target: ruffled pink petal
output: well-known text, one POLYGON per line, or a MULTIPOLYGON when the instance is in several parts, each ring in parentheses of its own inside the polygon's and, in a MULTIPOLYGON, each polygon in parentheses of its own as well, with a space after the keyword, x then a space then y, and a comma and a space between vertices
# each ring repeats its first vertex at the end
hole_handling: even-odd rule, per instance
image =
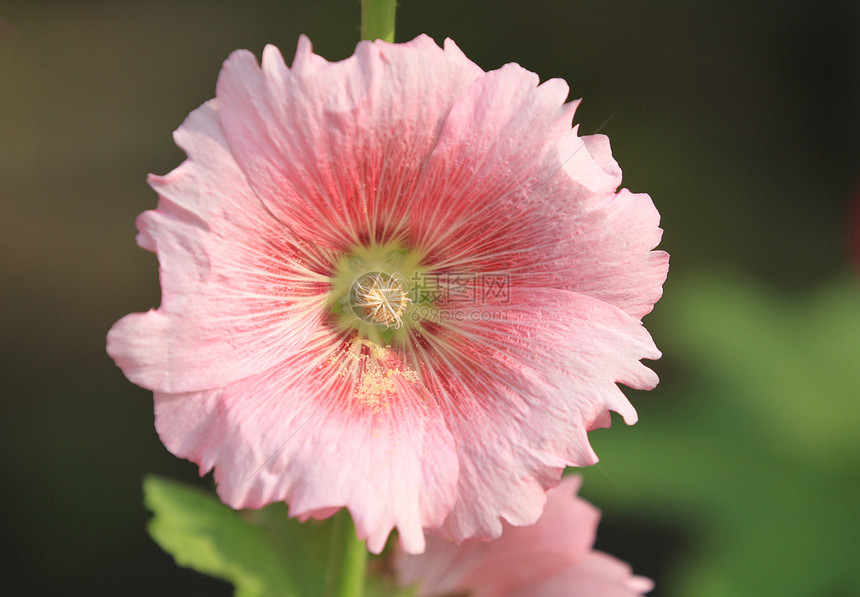
POLYGON ((569 127, 576 103, 564 104, 569 88, 557 78, 538 85, 537 76, 513 63, 478 78, 450 110, 424 172, 414 205, 410 234, 417 244, 430 252, 427 261, 436 271, 489 272, 523 277, 522 284, 540 288, 562 288, 586 294, 615 305, 638 319, 649 312, 661 295, 669 256, 652 250, 660 241, 659 215, 648 196, 616 191, 622 177, 605 136, 580 137, 569 127))
POLYGON ((107 350, 131 381, 156 391, 179 392, 216 388, 267 370, 291 355, 320 324, 329 284, 317 250, 288 236, 247 185, 227 147, 217 117, 217 102, 211 101, 192 113, 175 134, 177 142, 190 156, 180 167, 164 177, 151 176, 150 183, 160 193, 159 207, 138 217, 138 244, 158 254, 163 298, 159 310, 132 314, 117 322, 108 335, 107 350))
POLYGON ((419 595, 430 597, 462 592, 474 597, 634 597, 654 587, 649 579, 633 576, 628 565, 610 556, 592 550, 600 512, 587 502, 575 496, 582 479, 574 476, 565 478, 558 487, 548 492, 546 509, 536 524, 528 527, 512 527, 506 524, 502 536, 493 542, 468 540, 458 545, 435 534, 428 537, 427 550, 419 555, 395 554, 395 570, 401 585, 419 584, 419 595))
POLYGON ((308 38, 301 38, 292 68, 287 68, 278 50, 270 45, 264 50, 261 67, 250 52, 236 51, 226 62, 217 86, 221 117, 234 156, 264 203, 296 232, 312 242, 340 251, 372 239, 381 242, 404 235, 417 180, 447 112, 465 89, 483 72, 450 42, 441 50, 428 36, 420 36, 409 43, 396 44, 360 42, 353 57, 331 64, 312 54, 308 38))
POLYGON ((581 477, 571 476, 564 479, 557 488, 548 492, 546 508, 538 522, 532 526, 515 527, 505 524, 503 536, 491 542, 468 540, 458 545, 435 534, 429 537, 425 555, 416 557, 399 556, 397 560, 397 573, 402 583, 407 585, 421 580, 421 595, 441 595, 469 589, 471 595, 507 595, 518 588, 563 572, 589 553, 593 545, 600 514, 598 510, 583 500, 573 499, 581 483, 581 477))
POLYGON ((457 541, 468 537, 495 538, 501 533, 501 517, 515 525, 532 524, 542 512, 545 490, 556 484, 565 465, 585 466, 597 462, 585 431, 609 424, 609 409, 620 413, 629 424, 636 421, 636 413, 615 382, 646 390, 657 384, 657 376, 638 361, 660 355, 641 323, 615 307, 592 298, 565 291, 511 287, 508 297, 488 298, 482 302, 451 302, 443 313, 444 325, 424 324, 419 341, 413 342, 414 361, 426 363, 422 370, 424 382, 443 407, 447 423, 457 441, 460 469, 457 501, 442 530, 457 541))
POLYGON ((667 253, 653 250, 661 241, 660 216, 648 194, 635 194, 625 189, 607 194, 606 189, 591 182, 595 176, 587 174, 597 167, 610 174, 617 172, 616 185, 620 182, 620 171, 611 155, 608 138, 602 135, 578 137, 575 129, 566 134, 555 150, 556 160, 564 166, 542 189, 545 206, 558 206, 564 224, 558 241, 548 253, 547 260, 565 273, 562 287, 582 293, 612 304, 638 319, 649 313, 662 295, 662 286, 667 274, 669 257, 667 253), (564 209, 573 196, 577 198, 577 209, 564 209))
MULTIPOLYGON (((540 268, 547 269, 546 264, 553 264, 551 273, 560 287, 588 295, 616 306, 638 320, 649 312, 662 295, 662 287, 668 272, 669 254, 653 250, 660 241, 663 232, 659 227, 659 214, 648 195, 632 193, 623 189, 617 193, 595 199, 574 216, 556 218, 560 222, 566 222, 566 235, 546 249, 546 262, 540 268)), ((554 179, 543 192, 550 193, 569 194, 569 189, 557 189, 554 179)), ((540 276, 525 275, 531 283, 540 282, 540 276)))
MULTIPOLYGON (((654 582, 647 578, 633 575, 629 565, 607 554, 599 552, 591 552, 576 567, 572 567, 559 574, 528 587, 521 587, 516 591, 503 594, 507 597, 636 597, 646 594, 654 588, 654 582)), ((479 593, 475 597, 486 597, 479 593)))
POLYGON ((530 242, 523 231, 530 215, 530 205, 536 201, 535 191, 550 177, 551 147, 568 131, 576 104, 564 104, 569 89, 561 79, 553 79, 538 86, 538 76, 513 63, 479 77, 453 107, 445 120, 422 178, 413 211, 410 234, 417 244, 431 253, 430 263, 441 268, 468 264, 472 271, 481 271, 479 264, 498 266, 508 260, 513 264, 527 253, 519 242, 530 242))
POLYGON ((439 526, 453 503, 458 467, 453 441, 438 405, 394 355, 375 356, 358 346, 345 351, 335 339, 323 336, 313 341, 313 351, 264 373, 217 390, 185 394, 156 394, 156 426, 163 443, 176 455, 199 463, 201 475, 214 468, 220 499, 235 508, 255 508, 281 500, 290 504, 290 516, 325 518, 341 507, 349 508, 359 534, 372 552, 380 553, 391 530, 397 526, 403 550, 414 553, 424 550, 424 529, 439 526))

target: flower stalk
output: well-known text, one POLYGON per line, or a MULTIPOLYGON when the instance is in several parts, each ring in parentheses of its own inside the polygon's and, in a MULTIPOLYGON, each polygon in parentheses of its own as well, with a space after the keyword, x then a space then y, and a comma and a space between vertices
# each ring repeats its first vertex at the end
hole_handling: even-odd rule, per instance
POLYGON ((381 39, 387 42, 394 43, 396 0, 362 0, 361 5, 361 40, 372 40, 381 39))
POLYGON ((358 539, 355 529, 348 511, 344 509, 333 517, 328 564, 326 574, 325 597, 362 597, 364 590, 368 553, 364 542, 358 539))

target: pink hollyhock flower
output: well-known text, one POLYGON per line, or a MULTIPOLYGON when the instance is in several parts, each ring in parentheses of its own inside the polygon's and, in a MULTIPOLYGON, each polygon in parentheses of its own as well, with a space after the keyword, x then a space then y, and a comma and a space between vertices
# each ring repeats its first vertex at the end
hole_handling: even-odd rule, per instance
POLYGON ((643 595, 654 587, 650 579, 632 575, 630 567, 616 558, 592 549, 600 516, 599 510, 576 495, 581 483, 580 476, 565 477, 558 487, 548 492, 545 511, 536 524, 528 527, 513 527, 505 524, 502 536, 494 542, 469 540, 457 545, 437 535, 429 536, 425 553, 418 555, 407 555, 399 551, 395 555, 395 572, 402 585, 419 584, 419 596, 426 597, 454 594, 476 597, 631 597, 643 595))
POLYGON ((424 550, 424 529, 440 528, 454 539, 498 537, 502 518, 515 525, 532 524, 542 512, 546 490, 558 483, 564 465, 586 466, 596 461, 585 432, 609 424, 611 409, 633 424, 637 415, 615 383, 652 389, 658 378, 639 361, 660 356, 640 320, 658 300, 667 269, 667 254, 650 250, 660 241, 659 216, 648 196, 617 189, 622 177, 604 136, 578 137, 570 122, 577 103, 565 103, 569 88, 557 78, 539 85, 537 76, 514 64, 485 73, 448 40, 443 49, 424 35, 406 44, 359 42, 353 57, 331 64, 315 54, 304 36, 289 69, 276 47, 266 47, 260 67, 251 53, 238 50, 226 60, 218 81, 216 97, 191 113, 174 137, 189 159, 169 174, 148 179, 159 195, 158 208, 138 217, 139 245, 158 254, 163 297, 159 309, 123 317, 108 334, 108 351, 130 380, 155 392, 155 427, 168 450, 213 471, 221 500, 236 508, 256 508, 275 501, 287 501, 292 516, 322 518, 346 506, 371 550, 379 553, 393 527, 407 552, 424 550))

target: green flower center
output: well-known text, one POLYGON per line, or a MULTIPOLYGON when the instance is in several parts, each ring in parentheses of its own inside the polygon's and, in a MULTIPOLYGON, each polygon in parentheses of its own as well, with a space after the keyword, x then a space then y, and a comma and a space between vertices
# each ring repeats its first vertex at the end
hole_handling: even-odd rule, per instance
POLYGON ((428 272, 421 264, 423 255, 419 251, 405 249, 397 242, 353 248, 338 261, 331 282, 329 302, 332 313, 336 314, 338 326, 346 330, 354 330, 362 337, 382 346, 403 342, 408 338, 409 331, 420 318, 419 313, 426 310, 428 299, 420 290, 426 283, 428 272), (422 310, 416 310, 416 306, 421 306, 422 310))

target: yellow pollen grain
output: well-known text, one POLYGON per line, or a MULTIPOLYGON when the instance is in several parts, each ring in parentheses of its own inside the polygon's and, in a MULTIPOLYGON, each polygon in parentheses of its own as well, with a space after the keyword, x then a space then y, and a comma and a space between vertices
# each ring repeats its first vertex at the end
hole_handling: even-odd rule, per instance
POLYGON ((354 398, 360 403, 369 406, 374 412, 389 407, 388 398, 396 392, 398 378, 410 382, 417 382, 419 377, 416 371, 401 365, 392 365, 385 362, 391 360, 391 350, 363 338, 357 338, 352 340, 346 352, 347 358, 356 362, 356 367, 344 367, 339 370, 340 376, 346 376, 351 373, 357 376, 354 398), (362 347, 368 347, 369 354, 362 351, 362 347))

